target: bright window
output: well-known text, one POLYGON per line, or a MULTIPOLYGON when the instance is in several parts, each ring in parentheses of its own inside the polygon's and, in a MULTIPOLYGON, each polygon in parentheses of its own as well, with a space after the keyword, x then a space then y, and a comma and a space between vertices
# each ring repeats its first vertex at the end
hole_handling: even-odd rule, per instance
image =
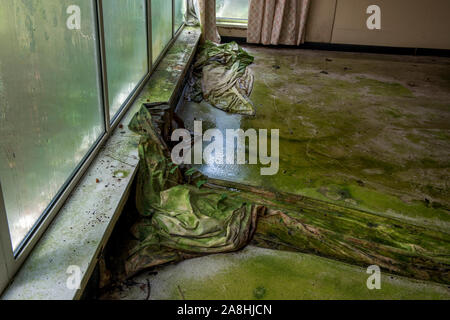
POLYGON ((247 24, 248 20, 249 4, 249 0, 216 0, 216 13, 218 22, 223 22, 243 24, 247 24))
POLYGON ((186 11, 186 1, 184 0, 174 0, 174 11, 175 13, 174 18, 175 16, 174 25, 174 31, 176 32, 181 26, 184 22, 184 19, 186 11))
POLYGON ((16 250, 40 219, 90 150, 105 131, 99 82, 93 0, 30 0, 24 1, 2 0, 0 14, 0 114, 0 177, 13 249, 16 250), (72 5, 79 6, 81 14, 80 29, 70 30, 66 25, 68 17, 65 9, 72 5))
POLYGON ((152 9, 151 7, 152 18, 152 43, 153 63, 157 60, 168 44, 172 38, 173 27, 172 18, 172 1, 164 0, 151 0, 152 9))
POLYGON ((113 119, 124 103, 148 72, 147 34, 146 13, 146 0, 109 0, 103 2, 103 12, 106 56, 108 87, 109 106, 110 118, 113 119))
POLYGON ((74 189, 76 180, 84 173, 88 163, 99 151, 102 142, 108 139, 119 119, 120 111, 131 106, 133 94, 143 85, 143 80, 149 76, 152 62, 157 60, 170 43, 174 33, 183 24, 186 7, 185 0, 151 0, 152 7, 148 9, 146 0, 0 0, 0 221, 0 293, 33 248, 39 235, 43 233, 42 223, 45 217, 53 218, 62 204, 62 200, 74 189), (154 50, 149 52, 150 44, 154 50))

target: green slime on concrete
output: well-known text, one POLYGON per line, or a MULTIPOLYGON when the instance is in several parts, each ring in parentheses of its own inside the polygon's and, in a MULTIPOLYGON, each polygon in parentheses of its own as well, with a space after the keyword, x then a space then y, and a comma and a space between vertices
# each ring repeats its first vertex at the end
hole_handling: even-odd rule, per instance
POLYGON ((381 278, 381 290, 369 290, 366 285, 368 275, 366 269, 311 255, 258 248, 252 246, 248 246, 240 252, 214 255, 188 260, 175 265, 166 266, 156 269, 157 274, 149 276, 144 273, 132 279, 137 285, 129 288, 127 292, 120 291, 109 293, 107 299, 130 299, 139 300, 146 299, 147 292, 142 290, 141 284, 149 280, 151 287, 150 300, 183 300, 187 299, 210 300, 274 300, 345 299, 356 299, 360 300, 375 299, 438 299, 449 300, 450 292, 447 287, 442 285, 410 279, 382 273, 381 278))
POLYGON ((368 276, 364 269, 310 255, 259 249, 255 248, 247 248, 242 253, 211 256, 184 262, 178 265, 163 270, 163 279, 166 293, 155 292, 156 299, 166 299, 179 300, 183 299, 180 295, 178 287, 182 290, 185 299, 238 300, 273 300, 352 299, 364 300, 369 299, 449 299, 450 294, 447 288, 443 286, 382 274, 381 280, 382 286, 381 290, 369 290, 366 285, 368 276), (208 266, 214 264, 227 266, 199 278, 192 276, 201 265, 208 266))
POLYGON ((226 128, 231 121, 237 128, 280 129, 280 172, 274 177, 260 177, 260 166, 235 166, 203 165, 198 168, 207 176, 298 194, 398 219, 450 233, 450 192, 445 181, 450 179, 450 161, 445 150, 450 150, 448 135, 450 128, 449 96, 450 86, 444 75, 450 72, 448 63, 414 62, 408 63, 395 57, 331 53, 311 53, 299 50, 276 50, 251 47, 248 51, 256 57, 253 69, 256 75, 254 91, 251 98, 257 108, 257 117, 233 117, 216 111, 204 104, 187 103, 178 112, 188 125, 194 119, 207 121, 206 127, 226 128), (412 79, 415 87, 406 87, 406 79, 412 79), (424 79, 431 77, 432 89, 424 79), (327 56, 333 57, 332 62, 327 62, 327 56), (326 70, 329 74, 322 74, 320 70, 326 70))

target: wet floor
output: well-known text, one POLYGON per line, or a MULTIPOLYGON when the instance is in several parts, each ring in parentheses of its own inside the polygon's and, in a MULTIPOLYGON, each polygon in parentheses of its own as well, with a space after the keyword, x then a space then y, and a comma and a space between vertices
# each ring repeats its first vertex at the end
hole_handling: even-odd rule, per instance
POLYGON ((203 129, 218 128, 223 132, 227 129, 280 129, 280 170, 275 176, 263 176, 259 173, 262 165, 204 165, 198 167, 208 177, 239 182, 302 195, 387 216, 403 219, 411 223, 430 227, 448 232, 450 228, 450 196, 448 184, 450 173, 450 59, 444 58, 397 56, 354 53, 345 53, 289 49, 274 49, 250 46, 243 46, 256 58, 252 68, 255 74, 255 85, 251 97, 258 113, 253 117, 227 114, 205 103, 187 102, 176 111, 191 130, 194 120, 203 120, 203 129))
POLYGON ((414 280, 382 273, 380 290, 369 290, 366 283, 368 276, 365 269, 311 255, 265 249, 249 246, 240 252, 214 255, 185 261, 178 264, 168 266, 142 274, 118 288, 105 294, 101 299, 114 300, 236 300, 266 300, 353 299, 450 299, 450 292, 446 286, 414 280))
MULTIPOLYGON (((260 170, 263 165, 201 165, 197 168, 211 178, 243 183, 296 194, 397 219, 450 233, 450 201, 448 184, 450 171, 450 58, 413 57, 268 48, 245 46, 247 50, 256 57, 254 65, 255 85, 251 97, 257 112, 255 117, 228 114, 205 103, 186 102, 178 106, 177 113, 184 121, 187 128, 193 130, 194 120, 203 120, 203 130, 216 128, 225 134, 227 129, 280 129, 279 173, 272 176, 261 176, 260 170)), ((449 299, 449 290, 447 286, 429 282, 423 282, 382 273, 382 290, 369 290, 366 285, 368 275, 364 268, 308 254, 270 250, 248 246, 240 252, 208 256, 150 270, 137 276, 105 294, 103 299, 449 299)))

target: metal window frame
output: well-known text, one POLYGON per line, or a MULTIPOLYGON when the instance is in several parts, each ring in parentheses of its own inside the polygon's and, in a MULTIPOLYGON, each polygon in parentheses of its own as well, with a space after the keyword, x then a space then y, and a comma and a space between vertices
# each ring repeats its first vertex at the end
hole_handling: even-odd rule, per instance
MULTIPOLYGON (((172 9, 173 7, 173 15, 172 19, 173 31, 174 38, 177 38, 177 36, 179 32, 180 28, 181 30, 185 24, 186 21, 185 21, 179 26, 175 26, 176 13, 175 2, 177 0, 173 0, 172 9)), ((184 0, 186 12, 188 12, 189 1, 188 0, 184 0)), ((187 16, 183 17, 186 18, 186 17, 187 16)))
POLYGON ((0 180, 0 295, 13 279, 13 278, 65 203, 98 154, 101 148, 110 137, 122 119, 144 87, 152 74, 173 43, 185 27, 186 23, 182 24, 176 33, 174 29, 175 0, 172 0, 172 38, 156 61, 153 64, 152 49, 151 0, 145 0, 146 8, 147 40, 147 48, 148 64, 147 73, 126 100, 117 114, 111 119, 109 109, 109 101, 107 77, 107 65, 104 32, 103 7, 103 0, 91 0, 94 29, 96 36, 95 44, 98 76, 99 98, 103 113, 104 123, 104 132, 100 137, 68 179, 47 209, 27 236, 20 248, 14 252, 12 246, 4 199, 0 180))
MULTIPOLYGON (((151 72, 155 71, 159 64, 165 56, 167 52, 173 44, 174 42, 178 37, 186 25, 186 21, 185 20, 181 26, 180 26, 178 30, 175 30, 174 24, 175 6, 175 0, 172 0, 172 37, 160 54, 157 59, 153 62, 153 66, 151 72)), ((188 10, 188 0, 184 0, 186 4, 186 10, 188 10)), ((152 37, 151 22, 150 24, 150 38, 152 37)), ((152 61, 153 61, 153 49, 150 53, 152 61)), ((151 6, 150 7, 150 15, 151 13, 151 6)), ((151 0, 147 0, 149 1, 151 5, 151 0)))
MULTIPOLYGON (((8 269, 6 257, 5 252, 5 243, 11 243, 11 239, 10 239, 4 203, 1 182, 0 183, 0 293, 2 288, 6 287, 8 283, 11 276, 8 269)), ((12 251, 12 245, 11 248, 12 251)))

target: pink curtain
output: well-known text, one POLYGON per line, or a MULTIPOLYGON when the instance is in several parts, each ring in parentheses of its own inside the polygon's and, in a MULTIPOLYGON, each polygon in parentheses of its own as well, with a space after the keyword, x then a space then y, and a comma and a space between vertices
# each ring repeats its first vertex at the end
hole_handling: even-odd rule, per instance
POLYGON ((202 30, 202 41, 209 40, 217 43, 221 43, 221 39, 217 29, 216 22, 216 0, 197 0, 198 4, 199 16, 200 23, 202 30))
POLYGON ((258 43, 268 45, 299 45, 304 43, 306 22, 311 0, 250 0, 249 16, 247 42, 252 43, 258 43))

